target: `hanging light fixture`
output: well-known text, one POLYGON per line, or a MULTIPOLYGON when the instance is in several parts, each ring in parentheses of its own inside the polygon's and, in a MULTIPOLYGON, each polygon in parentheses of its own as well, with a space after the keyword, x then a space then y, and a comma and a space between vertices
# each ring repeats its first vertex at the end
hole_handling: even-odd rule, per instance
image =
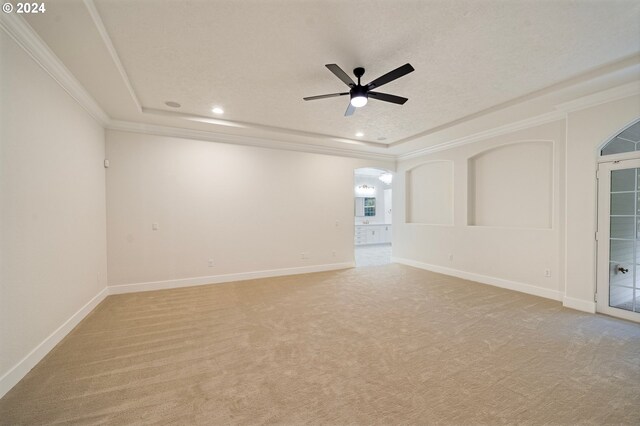
POLYGON ((362 185, 356 186, 355 191, 355 195, 361 197, 370 197, 375 196, 376 192, 376 190, 374 186, 364 184, 362 185))
POLYGON ((379 176, 379 180, 388 185, 392 184, 393 176, 391 173, 387 172, 379 176))

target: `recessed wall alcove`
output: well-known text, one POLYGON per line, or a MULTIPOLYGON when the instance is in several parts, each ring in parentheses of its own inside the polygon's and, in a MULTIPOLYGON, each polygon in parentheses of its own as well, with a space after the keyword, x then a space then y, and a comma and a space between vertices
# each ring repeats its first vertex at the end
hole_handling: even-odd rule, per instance
POLYGON ((501 227, 551 229, 552 225, 553 179, 553 141, 524 141, 504 145, 481 152, 468 159, 468 226, 492 226, 501 227))
POLYGON ((453 162, 446 160, 437 160, 419 165, 406 172, 406 223, 414 223, 444 225, 453 225, 453 162))

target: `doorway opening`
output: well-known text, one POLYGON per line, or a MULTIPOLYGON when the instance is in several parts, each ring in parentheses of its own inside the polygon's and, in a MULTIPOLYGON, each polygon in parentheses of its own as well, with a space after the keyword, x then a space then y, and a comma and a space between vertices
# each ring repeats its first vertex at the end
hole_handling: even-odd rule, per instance
POLYGON ((640 322, 640 120, 623 130, 603 146, 599 154, 598 179, 597 286, 596 293, 596 303, 597 311, 614 316, 640 322))
POLYGON ((361 168, 354 171, 354 236, 355 258, 356 267, 375 266, 391 263, 392 243, 392 186, 393 174, 386 170, 371 168, 361 168))

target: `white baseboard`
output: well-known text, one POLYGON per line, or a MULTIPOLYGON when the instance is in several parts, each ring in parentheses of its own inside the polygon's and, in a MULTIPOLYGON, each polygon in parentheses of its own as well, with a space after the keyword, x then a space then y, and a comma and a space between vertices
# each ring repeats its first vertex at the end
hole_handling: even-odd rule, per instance
MULTIPOLYGON (((111 286, 103 289, 12 368, 0 378, 0 399, 14 386, 39 362, 84 318, 101 302, 110 294, 118 294, 212 284, 237 281, 327 271, 351 268, 355 266, 354 262, 339 263, 230 274, 162 281, 130 284, 111 286)), ((428 264, 408 259, 393 257, 391 261, 414 267, 457 277, 555 300, 562 301, 565 307, 595 314, 596 306, 594 302, 562 296, 560 292, 531 285, 435 265, 428 264)))
POLYGON ((230 282, 271 277, 301 274, 344 269, 355 267, 355 262, 316 265, 300 267, 238 273, 198 277, 171 280, 115 285, 109 286, 109 294, 119 294, 177 288, 230 282))
POLYGON ((426 263, 404 258, 392 257, 392 262, 403 264, 410 266, 460 278, 494 286, 542 297, 558 301, 563 301, 563 294, 558 291, 519 282, 484 275, 426 263))
POLYGON ((0 378, 0 398, 3 396, 14 386, 35 366, 82 320, 109 294, 108 288, 104 288, 95 296, 45 339, 20 361, 0 378))
POLYGON ((565 296, 562 301, 563 302, 563 306, 568 308, 590 313, 596 313, 596 303, 592 301, 567 297, 565 296))
POLYGON ((340 263, 319 265, 291 268, 230 274, 163 281, 110 286, 103 289, 42 342, 6 373, 0 379, 0 399, 14 386, 34 367, 77 325, 101 302, 109 295, 164 289, 229 282, 253 279, 345 269, 355 267, 355 262, 340 263))

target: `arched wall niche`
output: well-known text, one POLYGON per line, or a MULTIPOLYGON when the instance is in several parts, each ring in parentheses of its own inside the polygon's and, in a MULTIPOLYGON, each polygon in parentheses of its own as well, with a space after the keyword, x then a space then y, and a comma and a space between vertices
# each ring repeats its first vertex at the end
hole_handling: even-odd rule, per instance
POLYGON ((406 171, 405 179, 406 187, 406 223, 440 225, 453 225, 453 199, 454 195, 453 162, 448 160, 437 160, 420 164, 406 171))
POLYGON ((469 226, 483 226, 546 229, 552 229, 553 195, 553 182, 554 150, 553 141, 545 140, 529 140, 510 143, 479 152, 468 159, 468 178, 467 217, 469 226))

